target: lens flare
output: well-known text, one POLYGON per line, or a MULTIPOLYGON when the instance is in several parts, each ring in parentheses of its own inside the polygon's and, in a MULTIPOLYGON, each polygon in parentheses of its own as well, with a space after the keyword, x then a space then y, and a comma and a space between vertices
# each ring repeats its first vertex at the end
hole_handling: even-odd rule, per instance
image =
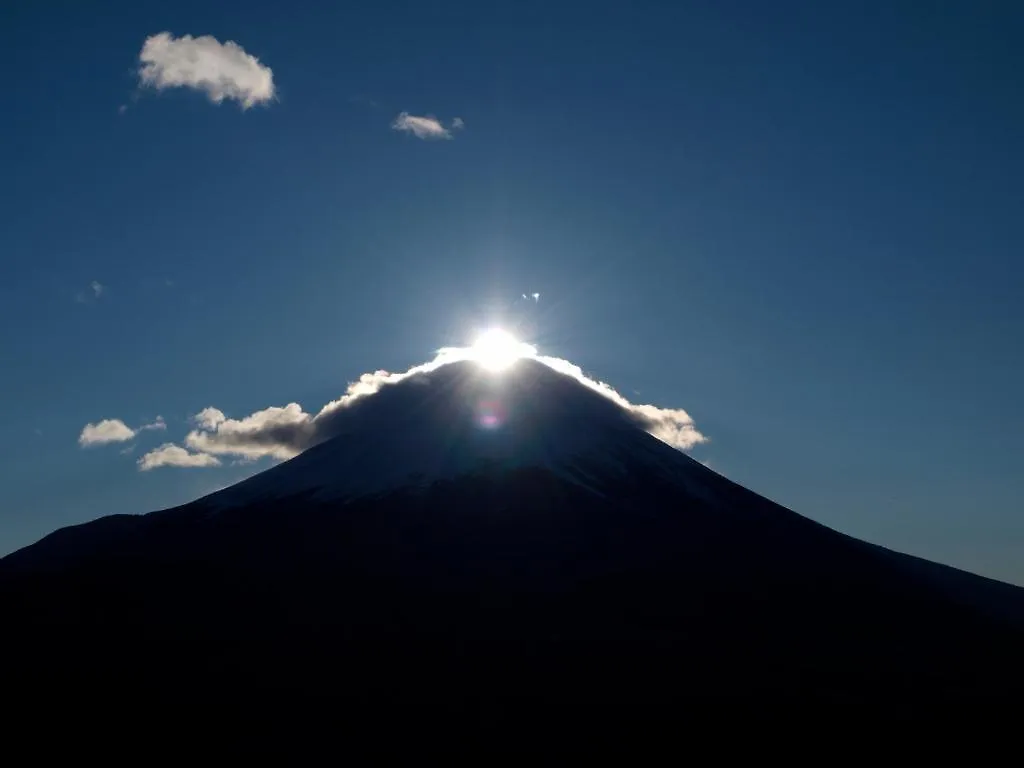
POLYGON ((520 358, 532 356, 536 351, 532 346, 518 341, 510 334, 500 329, 490 329, 479 336, 474 343, 472 349, 474 358, 484 367, 492 371, 500 371, 507 368, 520 358))
POLYGON ((478 403, 476 410, 477 421, 480 426, 489 429, 496 429, 500 427, 505 423, 507 416, 504 406, 499 400, 486 400, 478 403))

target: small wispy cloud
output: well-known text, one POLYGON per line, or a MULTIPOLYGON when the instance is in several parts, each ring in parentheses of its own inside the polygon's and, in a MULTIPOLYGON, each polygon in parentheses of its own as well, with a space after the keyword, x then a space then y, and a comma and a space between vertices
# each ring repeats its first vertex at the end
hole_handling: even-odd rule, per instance
POLYGON ((219 104, 227 99, 239 102, 243 109, 270 102, 276 96, 272 70, 233 41, 221 42, 209 35, 197 37, 187 35, 177 38, 167 31, 150 36, 146 39, 139 55, 140 66, 138 72, 140 84, 158 90, 176 87, 187 87, 202 92, 214 103, 219 104))
POLYGON ((539 302, 540 297, 540 293, 535 292, 528 294, 522 294, 522 299, 529 301, 533 301, 535 303, 539 302))
POLYGON ((135 437, 136 431, 129 427, 121 419, 104 419, 96 423, 87 423, 80 433, 78 440, 79 445, 83 447, 90 447, 119 442, 125 442, 135 437))
POLYGON ((203 453, 193 453, 173 443, 166 443, 148 452, 138 459, 137 464, 141 471, 148 471, 160 467, 170 466, 174 467, 197 468, 220 466, 221 462, 217 457, 203 453))
POLYGON ((398 131, 412 134, 418 138, 425 140, 450 139, 454 138, 453 131, 464 128, 464 121, 460 118, 455 118, 447 128, 434 116, 415 116, 403 110, 392 123, 392 129, 398 131))
POLYGON ((166 424, 162 416, 158 415, 152 423, 145 424, 139 427, 137 431, 152 430, 166 430, 166 424))
POLYGON ((90 447, 119 442, 126 442, 137 436, 140 432, 154 430, 166 430, 166 423, 160 415, 153 422, 144 424, 137 428, 130 427, 123 421, 119 419, 104 419, 98 422, 86 424, 79 435, 78 442, 81 447, 90 447))

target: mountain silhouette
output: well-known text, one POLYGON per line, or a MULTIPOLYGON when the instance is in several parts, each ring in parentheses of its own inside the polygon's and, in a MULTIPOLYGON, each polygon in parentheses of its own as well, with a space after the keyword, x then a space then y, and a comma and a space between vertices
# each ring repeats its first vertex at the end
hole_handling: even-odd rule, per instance
POLYGON ((850 712, 894 719, 998 711, 1021 694, 1024 590, 852 539, 742 488, 647 433, 625 409, 577 380, 526 358, 499 375, 466 360, 404 379, 337 411, 326 439, 293 459, 193 503, 142 515, 116 515, 60 530, 0 561, 0 606, 7 659, 0 685, 8 696, 109 697, 143 707, 170 701, 284 712, 311 704, 351 727, 404 729, 456 722, 468 734, 538 723, 555 729, 670 730, 695 712, 732 720, 785 714, 822 718, 850 712))

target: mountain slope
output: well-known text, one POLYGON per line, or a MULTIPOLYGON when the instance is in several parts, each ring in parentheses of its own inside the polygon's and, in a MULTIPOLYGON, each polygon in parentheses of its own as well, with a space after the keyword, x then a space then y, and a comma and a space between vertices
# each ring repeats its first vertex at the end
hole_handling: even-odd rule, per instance
POLYGON ((132 697, 220 697, 235 702, 324 698, 354 723, 429 722, 457 716, 469 729, 528 719, 631 727, 674 722, 685 711, 786 709, 820 714, 823 705, 899 716, 1003 706, 1022 690, 1021 642, 1024 638, 1024 591, 853 540, 741 488, 645 433, 608 399, 536 362, 523 360, 509 374, 495 378, 470 363, 451 364, 362 398, 338 415, 335 436, 286 463, 192 504, 143 516, 118 516, 63 530, 0 561, 0 596, 7 644, 19 661, 4 672, 7 690, 116 690, 132 697))

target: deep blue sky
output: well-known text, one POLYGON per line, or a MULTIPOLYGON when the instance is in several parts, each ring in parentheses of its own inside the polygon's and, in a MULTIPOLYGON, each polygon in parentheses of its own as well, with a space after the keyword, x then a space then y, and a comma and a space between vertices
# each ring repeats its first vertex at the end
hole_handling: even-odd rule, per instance
POLYGON ((1024 8, 1013 2, 420 3, 110 2, 101 13, 87 4, 16 0, 0 8, 0 67, 6 76, 0 124, 0 395, 6 404, 0 455, 0 553, 22 546, 60 525, 180 503, 248 474, 255 467, 137 470, 137 456, 165 441, 182 441, 190 415, 211 404, 236 417, 294 400, 315 411, 365 370, 402 370, 511 311, 543 352, 568 358, 638 401, 686 408, 712 441, 693 452, 729 477, 828 525, 881 544, 1023 584, 1024 410, 1024 143, 1024 8), (143 41, 161 31, 234 40, 272 70, 277 100, 247 110, 188 89, 140 90, 136 73, 143 41), (129 443, 82 449, 76 442, 85 423, 115 417, 137 427, 159 414, 168 424, 129 443), (423 141, 389 127, 400 111, 466 121, 452 141, 423 141), (534 307, 514 306, 521 292, 543 295, 534 307))

